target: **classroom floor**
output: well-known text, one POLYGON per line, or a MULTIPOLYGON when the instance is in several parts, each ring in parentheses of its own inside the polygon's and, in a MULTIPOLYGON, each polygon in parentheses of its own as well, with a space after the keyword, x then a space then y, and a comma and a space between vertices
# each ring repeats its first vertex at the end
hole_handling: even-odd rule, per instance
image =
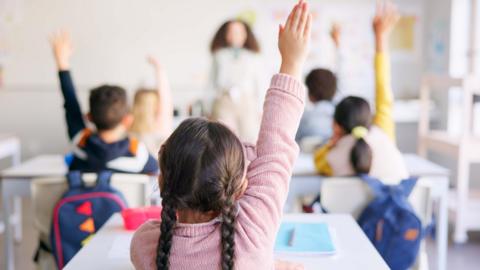
MULTIPOLYGON (((456 245, 450 242, 448 253, 448 269, 454 269, 471 270, 478 269, 480 262, 480 232, 469 233, 469 243, 462 245, 456 245)), ((25 225, 23 229, 24 235, 24 239, 21 244, 16 245, 16 269, 23 270, 31 270, 35 269, 32 259, 35 250, 37 246, 37 238, 36 233, 33 227, 33 221, 31 205, 28 200, 24 200, 24 207, 23 216, 25 225)), ((427 251, 429 256, 430 269, 436 269, 435 256, 435 244, 433 240, 429 239, 427 242, 427 251)), ((0 268, 3 268, 3 233, 0 237, 0 268)))

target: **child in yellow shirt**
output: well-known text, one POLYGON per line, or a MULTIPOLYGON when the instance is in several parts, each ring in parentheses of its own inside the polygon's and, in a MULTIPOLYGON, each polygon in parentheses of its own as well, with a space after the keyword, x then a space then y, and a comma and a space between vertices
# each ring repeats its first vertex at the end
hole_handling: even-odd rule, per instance
POLYGON ((333 136, 327 144, 316 151, 314 155, 315 165, 319 173, 329 176, 349 176, 361 174, 369 174, 384 181, 391 181, 395 182, 408 176, 407 170, 400 152, 396 147, 395 126, 392 115, 393 99, 390 78, 390 63, 387 50, 387 42, 389 35, 399 18, 396 8, 391 3, 387 3, 383 6, 378 6, 373 23, 373 27, 375 34, 376 51, 375 58, 375 82, 376 86, 375 113, 373 117, 367 101, 361 98, 351 96, 344 99, 336 106, 334 115, 333 128, 333 136))

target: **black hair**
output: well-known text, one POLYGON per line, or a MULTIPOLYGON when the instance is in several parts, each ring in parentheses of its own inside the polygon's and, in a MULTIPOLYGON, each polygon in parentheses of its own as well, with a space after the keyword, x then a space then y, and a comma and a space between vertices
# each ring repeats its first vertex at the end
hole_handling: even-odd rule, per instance
POLYGON ((161 148, 159 154, 159 160, 161 175, 160 187, 162 200, 161 231, 157 251, 157 269, 169 269, 169 258, 173 233, 177 220, 176 211, 187 209, 202 212, 208 212, 213 211, 221 214, 222 222, 221 229, 222 249, 222 256, 221 269, 230 270, 234 268, 235 246, 234 236, 236 217, 235 197, 241 190, 245 169, 245 163, 243 147, 238 138, 226 127, 219 123, 200 118, 191 118, 182 122, 161 148))
MULTIPOLYGON (((336 107, 334 117, 335 122, 344 130, 345 134, 350 134, 355 127, 364 127, 368 129, 370 128, 372 116, 369 104, 364 98, 350 96, 343 99, 336 107)), ((350 153, 350 159, 352 166, 357 174, 367 174, 370 172, 372 160, 372 151, 370 147, 363 138, 358 138, 350 153)))
POLYGON ((91 90, 89 98, 89 102, 91 119, 99 131, 112 129, 119 125, 124 117, 129 113, 129 109, 127 101, 127 95, 125 90, 119 86, 103 85, 91 90))
POLYGON ((336 93, 337 89, 337 78, 333 72, 329 70, 320 68, 318 69, 314 69, 308 74, 306 78, 305 83, 308 89, 309 98, 310 98, 312 102, 317 102, 325 100, 328 101, 332 101, 336 93))

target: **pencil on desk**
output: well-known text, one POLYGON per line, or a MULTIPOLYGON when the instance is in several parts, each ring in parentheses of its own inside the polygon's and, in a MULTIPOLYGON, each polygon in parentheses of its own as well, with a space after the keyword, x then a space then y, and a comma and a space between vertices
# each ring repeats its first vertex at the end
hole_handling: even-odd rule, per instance
POLYGON ((288 246, 291 246, 289 247, 293 246, 295 240, 296 230, 294 227, 291 232, 290 237, 288 242, 288 246))

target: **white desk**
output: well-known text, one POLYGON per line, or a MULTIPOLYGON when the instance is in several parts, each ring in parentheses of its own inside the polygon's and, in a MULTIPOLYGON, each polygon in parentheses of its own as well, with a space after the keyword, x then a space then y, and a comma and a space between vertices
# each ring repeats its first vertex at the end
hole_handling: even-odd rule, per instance
MULTIPOLYGON (((0 159, 4 159, 7 158, 11 159, 11 166, 15 166, 20 164, 21 154, 21 147, 20 140, 16 137, 12 135, 0 134, 0 159)), ((15 239, 20 242, 22 237, 21 224, 21 200, 17 198, 14 202, 14 206, 13 210, 14 214, 8 222, 0 222, 0 234, 5 230, 5 224, 15 224, 15 239)))
MULTIPOLYGON (((448 243, 448 199, 449 177, 449 170, 413 154, 405 154, 404 157, 407 168, 411 176, 419 177, 418 185, 426 186, 430 189, 432 198, 436 202, 437 220, 436 227, 437 237, 436 241, 437 249, 437 262, 439 270, 446 270, 446 263, 448 243)), ((320 191, 321 180, 323 177, 317 174, 314 166, 312 154, 301 153, 293 170, 293 175, 288 197, 287 201, 287 205, 293 205, 295 201, 299 196, 312 194, 320 191)), ((286 212, 290 211, 287 207, 286 212)))
MULTIPOLYGON (((306 270, 313 269, 333 269, 337 270, 350 269, 361 269, 378 270, 389 269, 384 261, 371 244, 352 217, 345 215, 325 215, 293 214, 295 215, 285 215, 284 220, 288 221, 311 222, 326 222, 334 231, 335 243, 338 251, 335 255, 310 257, 289 256, 275 257, 279 259, 303 263, 306 270)), ((129 270, 134 269, 130 261, 129 250, 129 241, 134 233, 123 230, 123 223, 120 215, 116 213, 84 248, 80 250, 74 258, 66 265, 65 270, 74 270, 87 269, 92 270, 99 269, 106 269, 129 270), (112 248, 118 251, 114 255, 112 248), (119 247, 119 243, 124 244, 119 247)))
MULTIPOLYGON (((62 155, 43 155, 27 161, 18 166, 2 171, 0 175, 3 209, 3 219, 6 225, 10 223, 10 215, 12 199, 18 201, 21 196, 30 197, 30 184, 31 180, 38 177, 61 176, 65 175, 68 170, 62 155)), ((4 251, 5 266, 1 269, 9 270, 13 270, 15 258, 13 247, 13 235, 10 226, 5 226, 4 251)))
POLYGON ((21 151, 20 140, 16 137, 11 135, 1 134, 0 135, 0 159, 6 158, 10 157, 12 160, 12 165, 18 165, 20 162, 20 149, 21 151))

